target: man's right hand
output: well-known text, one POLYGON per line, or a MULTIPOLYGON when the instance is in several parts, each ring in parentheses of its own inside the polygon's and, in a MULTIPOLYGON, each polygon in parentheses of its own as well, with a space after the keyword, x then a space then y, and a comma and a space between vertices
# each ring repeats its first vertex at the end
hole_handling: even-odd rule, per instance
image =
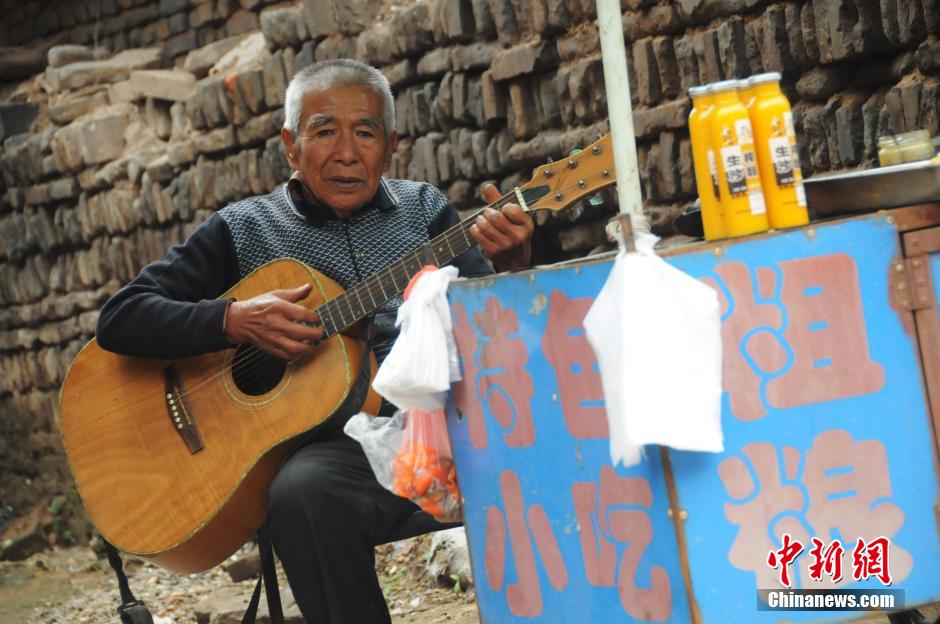
POLYGON ((228 306, 225 319, 225 337, 232 344, 250 343, 267 353, 285 360, 293 360, 309 352, 311 345, 323 337, 324 330, 315 311, 297 303, 309 295, 312 285, 307 284, 293 289, 276 290, 242 301, 234 301, 228 306))

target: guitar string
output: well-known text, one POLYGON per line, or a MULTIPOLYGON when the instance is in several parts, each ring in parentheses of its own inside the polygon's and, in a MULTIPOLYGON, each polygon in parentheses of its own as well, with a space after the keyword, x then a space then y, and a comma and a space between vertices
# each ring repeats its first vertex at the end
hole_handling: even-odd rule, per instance
MULTIPOLYGON (((243 376, 253 375, 255 379, 261 374, 265 374, 282 365, 283 361, 251 345, 233 359, 232 363, 225 367, 217 374, 204 380, 183 394, 183 397, 193 392, 206 383, 210 382, 214 377, 222 374, 229 368, 243 376)), ((369 282, 377 282, 387 303, 385 284, 389 286, 390 291, 400 293, 402 289, 395 278, 387 268, 365 280, 339 296, 323 304, 319 309, 324 309, 332 315, 337 311, 345 324, 347 316, 335 302, 341 297, 348 296, 353 290, 360 290, 365 287, 370 297, 374 300, 369 282), (384 279, 386 274, 391 276, 391 280, 384 279)), ((418 249, 425 248, 436 241, 445 242, 452 248, 451 241, 456 241, 462 236, 468 243, 467 250, 474 245, 466 235, 466 231, 475 223, 476 217, 483 213, 484 208, 418 249)), ((514 192, 502 197, 488 207, 493 208, 500 208, 516 199, 514 192)), ((417 251, 408 254, 396 262, 408 271, 406 262, 410 259, 419 262, 417 251)), ((369 313, 364 308, 364 314, 357 314, 348 302, 347 307, 353 316, 354 321, 343 325, 347 327, 369 313)), ((555 192, 565 191, 580 184, 567 186, 556 186, 555 192)), ((362 305, 363 297, 357 292, 356 294, 362 305)), ((539 197, 531 203, 538 202, 539 197)), ((394 262, 389 268, 394 267, 394 262)))
MULTIPOLYGON (((265 373, 277 366, 281 366, 284 361, 267 353, 253 345, 248 345, 239 357, 237 352, 231 363, 225 366, 218 372, 203 380, 180 395, 181 399, 189 396, 230 369, 241 376, 253 375, 256 379, 260 373, 265 373)), ((338 312, 344 322, 345 316, 340 307, 338 300, 354 290, 371 281, 377 282, 382 293, 386 293, 385 286, 389 286, 389 290, 401 293, 393 276, 385 280, 385 274, 390 274, 389 268, 399 263, 407 270, 404 261, 417 254, 415 250, 381 271, 377 273, 333 299, 316 308, 325 310, 333 320, 333 311, 338 312)), ((457 236, 463 238, 486 208, 498 209, 518 200, 514 192, 510 192, 477 212, 419 248, 423 249, 439 239, 449 244, 457 241, 457 236)), ((579 186, 578 182, 564 186, 558 185, 553 189, 556 194, 579 186)), ((370 298, 372 294, 371 287, 367 287, 370 298)), ((297 360, 305 358, 312 354, 306 354, 297 360)), ((354 310, 349 306, 350 311, 356 317, 354 310)), ((592 192, 600 189, 592 189, 592 192)))
MULTIPOLYGON (((248 345, 239 356, 237 351, 231 362, 217 372, 180 394, 180 399, 187 397, 222 375, 229 369, 243 377, 251 375, 257 378, 260 374, 276 366, 281 366, 284 361, 267 353, 253 345, 248 345)), ((338 297, 326 302, 316 309, 324 309, 329 313, 332 321, 334 311, 339 313, 345 320, 345 316, 336 304, 336 300, 350 291, 346 291, 338 297)), ((468 224, 472 225, 476 218, 483 212, 484 208, 435 238, 439 238, 468 224)), ((515 197, 514 192, 503 196, 498 200, 486 207, 500 208, 511 202, 515 197)), ((398 289, 393 277, 391 282, 379 280, 380 289, 385 285, 398 289)), ((416 249, 393 263, 390 267, 415 254, 416 249)), ((376 274, 363 281, 368 281, 380 274, 376 274)), ((307 357, 311 354, 304 354, 299 360, 307 357)), ((379 273, 388 272, 387 267, 379 273)), ((429 241, 424 247, 433 241, 429 241)))
MULTIPOLYGON (((193 393, 201 386, 212 381, 215 377, 222 374, 229 368, 243 376, 251 375, 255 378, 262 374, 270 373, 272 369, 283 365, 283 361, 251 345, 244 350, 241 355, 236 354, 231 363, 219 372, 188 390, 183 396, 193 393)), ((323 309, 330 314, 332 322, 334 312, 338 312, 345 324, 345 314, 336 302, 341 297, 348 296, 354 290, 362 305, 363 299, 359 291, 364 287, 374 303, 374 298, 370 282, 377 282, 387 303, 385 284, 390 286, 389 290, 398 293, 402 291, 391 271, 387 269, 374 275, 334 299, 324 303, 319 309, 323 309), (386 275, 391 276, 391 281, 384 279, 386 275)), ((467 243, 471 243, 466 234, 485 207, 420 248, 425 248, 437 241, 447 243, 448 248, 452 248, 451 242, 463 236, 467 243)), ((500 208, 516 199, 514 192, 505 195, 488 207, 493 208, 500 208)), ((412 252, 397 261, 407 272, 407 260, 419 261, 417 252, 412 252)), ((364 310, 364 314, 357 315, 351 304, 346 303, 355 322, 369 312, 364 310)), ((579 184, 567 186, 556 185, 555 189, 556 193, 579 185, 579 184)), ((353 323, 346 323, 346 328, 353 323)), ((473 244, 468 244, 468 250, 473 244)))
MULTIPOLYGON (((381 293, 382 304, 377 305, 376 309, 392 298, 386 296, 386 292, 394 292, 396 297, 403 290, 394 274, 395 264, 400 265, 409 276, 407 261, 412 260, 421 264, 419 251, 440 239, 452 249, 451 241, 457 241, 456 235, 465 236, 465 230, 469 229, 484 210, 480 210, 444 233, 394 262, 389 266, 319 307, 327 312, 332 320, 337 314, 341 317, 343 326, 347 327, 367 315, 369 311, 362 304, 364 299, 358 291, 365 288, 370 298, 375 302, 374 294, 381 293), (357 314, 351 303, 346 306, 354 319, 351 323, 346 323, 346 316, 337 300, 343 297, 351 299, 351 295, 354 291, 360 302, 363 313, 357 314), (380 290, 374 290, 371 284, 378 284, 380 290)), ((252 345, 243 350, 241 356, 236 355, 230 366, 233 372, 243 376, 251 374, 256 376, 270 372, 274 368, 282 365, 278 359, 252 345)), ((488 207, 501 208, 514 199, 515 194, 507 194, 488 207)), ((196 390, 201 383, 191 388, 189 392, 196 390)), ((467 250, 473 245, 468 243, 467 250)))

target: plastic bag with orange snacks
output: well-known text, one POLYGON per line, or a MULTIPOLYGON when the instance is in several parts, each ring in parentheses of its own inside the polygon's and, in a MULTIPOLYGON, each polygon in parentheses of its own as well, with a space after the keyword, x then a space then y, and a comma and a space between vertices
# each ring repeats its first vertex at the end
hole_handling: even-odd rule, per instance
POLYGON ((431 412, 413 409, 406 412, 398 410, 392 418, 375 417, 359 414, 350 419, 345 428, 346 434, 360 442, 380 484, 397 495, 410 499, 442 523, 461 520, 460 495, 456 479, 456 473, 443 410, 431 412))

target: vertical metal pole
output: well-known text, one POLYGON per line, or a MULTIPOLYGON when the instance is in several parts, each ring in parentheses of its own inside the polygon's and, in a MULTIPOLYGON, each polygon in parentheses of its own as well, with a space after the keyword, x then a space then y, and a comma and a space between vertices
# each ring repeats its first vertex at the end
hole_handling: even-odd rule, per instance
POLYGON ((618 197, 621 214, 629 215, 634 232, 649 232, 649 225, 644 213, 637 159, 629 83, 620 6, 620 0, 596 0, 608 112, 611 131, 617 179, 618 197))

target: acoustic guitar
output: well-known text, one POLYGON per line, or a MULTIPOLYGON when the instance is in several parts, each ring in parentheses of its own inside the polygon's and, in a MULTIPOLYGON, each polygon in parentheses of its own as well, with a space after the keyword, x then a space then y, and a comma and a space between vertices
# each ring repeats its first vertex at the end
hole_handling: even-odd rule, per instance
MULTIPOLYGON (((350 328, 402 293, 413 275, 425 264, 442 266, 475 244, 468 234, 475 214, 347 291, 308 265, 289 259, 275 260, 255 270, 222 296, 242 300, 276 289, 292 288, 309 281, 314 287, 302 304, 315 308, 325 329, 325 338, 305 356, 290 363, 270 356, 250 345, 178 360, 158 360, 117 355, 100 348, 94 339, 83 347, 68 371, 61 392, 60 426, 70 467, 87 512, 102 535, 117 548, 178 572, 199 572, 220 563, 247 541, 265 519, 266 491, 283 459, 304 437, 341 409, 347 409, 351 392, 365 361, 365 342, 350 336, 350 328)), ((496 209, 511 201, 525 210, 558 209, 615 182, 609 134, 572 157, 537 168, 532 179, 490 206, 496 209)), ((371 390, 361 409, 376 413, 379 397, 371 390)), ((363 398, 354 396, 356 410, 363 398)))

